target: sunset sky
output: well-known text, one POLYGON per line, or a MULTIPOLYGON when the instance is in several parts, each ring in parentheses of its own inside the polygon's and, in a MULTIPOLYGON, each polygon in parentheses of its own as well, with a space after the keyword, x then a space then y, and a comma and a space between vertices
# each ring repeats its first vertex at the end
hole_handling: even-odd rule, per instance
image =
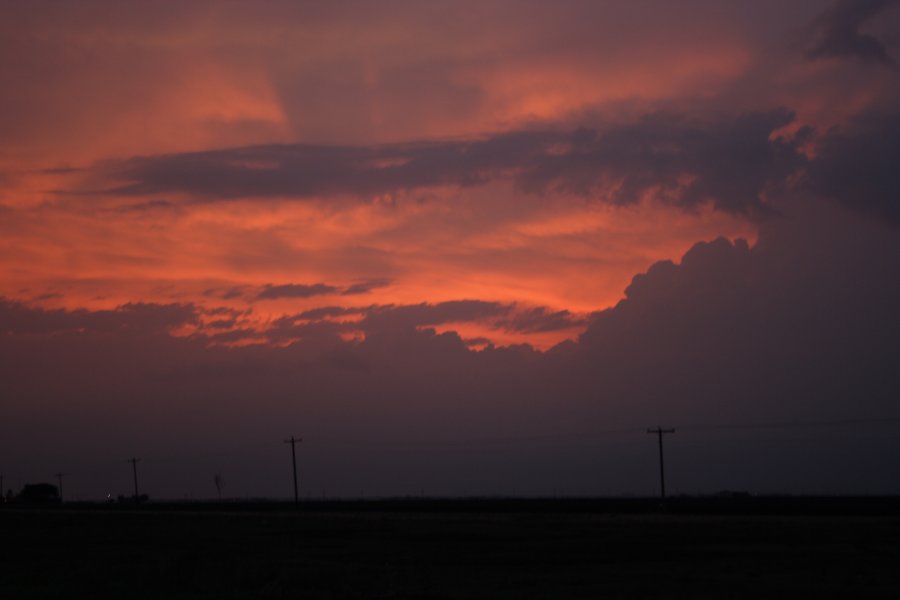
POLYGON ((671 487, 683 493, 736 489, 804 493, 900 493, 900 91, 900 2, 891 0, 687 1, 264 2, 4 1, 0 2, 0 433, 0 471, 11 488, 69 472, 72 494, 86 498, 129 492, 128 457, 141 456, 148 493, 161 497, 212 497, 212 474, 222 472, 234 496, 287 496, 285 436, 301 435, 304 494, 655 494, 655 449, 645 427, 671 425, 671 487))

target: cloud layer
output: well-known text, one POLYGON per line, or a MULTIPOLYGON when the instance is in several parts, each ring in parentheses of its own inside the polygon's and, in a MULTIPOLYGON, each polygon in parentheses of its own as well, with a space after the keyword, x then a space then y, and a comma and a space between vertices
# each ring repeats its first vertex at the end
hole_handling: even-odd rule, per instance
POLYGON ((867 62, 878 63, 896 68, 897 64, 887 51, 883 43, 874 36, 860 32, 861 25, 889 9, 898 5, 897 0, 838 0, 832 8, 821 15, 816 21, 821 37, 814 47, 809 50, 808 55, 812 59, 829 57, 852 58, 867 62))
MULTIPOLYGON (((245 463, 226 456, 236 445, 262 443, 278 429, 301 427, 310 444, 306 457, 307 487, 351 494, 359 485, 375 493, 403 493, 412 480, 441 493, 518 489, 545 493, 560 482, 579 493, 652 490, 652 448, 640 437, 641 427, 659 422, 681 427, 671 449, 675 490, 713 490, 726 487, 817 492, 849 490, 895 491, 884 474, 898 454, 889 424, 807 431, 749 430, 738 437, 757 446, 752 456, 737 451, 732 438, 703 432, 703 426, 852 420, 893 416, 898 382, 892 350, 900 340, 894 312, 900 298, 889 274, 900 268, 895 230, 821 201, 798 204, 767 226, 756 248, 722 239, 696 244, 678 264, 662 261, 634 279, 619 305, 594 315, 581 338, 542 354, 525 347, 470 349, 457 333, 435 333, 435 324, 487 318, 524 328, 552 327, 568 316, 541 310, 516 313, 515 309, 477 301, 360 310, 365 338, 345 341, 328 328, 329 319, 356 312, 336 309, 304 314, 271 325, 273 339, 282 331, 291 341, 288 345, 210 346, 210 329, 177 338, 166 333, 202 318, 185 306, 124 307, 112 312, 42 311, 7 302, 2 305, 2 381, 13 431, 26 431, 35 410, 45 415, 44 434, 64 445, 74 431, 92 431, 101 447, 86 464, 138 444, 149 459, 177 454, 182 468, 169 472, 159 463, 153 484, 159 494, 171 493, 210 462, 177 432, 185 430, 224 450, 217 463, 225 462, 236 485, 278 493, 278 470, 262 454, 245 463), (479 456, 493 483, 449 473, 479 456), (418 469, 418 452, 442 465, 441 482, 418 469), (101 413, 118 423, 116 431, 97 429, 101 413), (603 458, 606 444, 612 442, 619 467, 603 458), (403 476, 379 481, 381 465, 403 476), (69 408, 52 408, 61 393, 70 399, 69 408), (35 369, 56 373, 53 379, 35 380, 35 369), (834 459, 826 474, 811 466, 834 459), (528 467, 539 450, 544 466, 528 467), (359 466, 363 450, 372 469, 359 466), (588 476, 598 467, 603 477, 588 476)), ((10 449, 23 448, 28 439, 14 434, 3 441, 10 449)), ((84 476, 84 494, 102 483, 102 477, 84 476)), ((28 463, 35 469, 47 458, 40 453, 28 463)))
POLYGON ((898 213, 898 6, 885 0, 567 2, 494 0, 445 6, 408 0, 348 5, 190 1, 174 6, 87 0, 75 4, 10 1, 0 20, 0 281, 0 387, 7 435, 0 436, 1 470, 14 485, 61 470, 71 474, 73 492, 101 497, 121 484, 122 457, 142 455, 153 494, 180 496, 222 471, 240 495, 280 495, 282 435, 304 435, 304 489, 344 494, 415 493, 653 493, 655 456, 646 426, 672 425, 673 486, 680 491, 895 492, 896 412, 898 213), (795 423, 775 430, 753 424, 795 423))
POLYGON ((618 204, 635 203, 650 192, 671 203, 689 207, 708 201, 727 211, 748 212, 761 208, 760 195, 769 184, 781 182, 802 163, 795 142, 771 137, 773 132, 791 123, 794 117, 784 110, 767 113, 755 113, 710 123, 676 115, 648 115, 631 124, 614 126, 602 131, 584 128, 571 132, 531 131, 506 132, 483 140, 402 144, 369 147, 290 145, 252 147, 131 159, 122 163, 102 166, 110 179, 130 182, 107 191, 115 195, 150 195, 171 194, 196 200, 214 200, 249 197, 324 198, 342 195, 367 197, 438 186, 469 187, 500 178, 512 179, 523 192, 555 191, 601 199, 618 204))

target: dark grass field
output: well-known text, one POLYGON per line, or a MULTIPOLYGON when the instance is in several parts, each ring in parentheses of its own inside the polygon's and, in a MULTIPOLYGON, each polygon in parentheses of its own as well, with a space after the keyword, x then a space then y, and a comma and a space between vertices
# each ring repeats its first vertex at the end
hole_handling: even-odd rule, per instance
POLYGON ((878 515, 830 514, 724 514, 648 513, 644 504, 627 514, 591 511, 589 505, 569 505, 425 504, 391 503, 308 507, 296 511, 285 505, 183 506, 148 505, 137 509, 86 506, 27 509, 7 506, 0 510, 0 541, 3 551, 0 584, 3 598, 448 598, 648 598, 900 597, 900 516, 887 510, 878 515))

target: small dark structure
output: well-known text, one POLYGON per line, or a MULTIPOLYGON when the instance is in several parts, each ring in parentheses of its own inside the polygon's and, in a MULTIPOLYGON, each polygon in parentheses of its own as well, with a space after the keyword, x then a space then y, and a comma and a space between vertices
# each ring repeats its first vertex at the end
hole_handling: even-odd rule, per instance
POLYGON ((115 501, 120 505, 140 505, 145 503, 149 501, 149 496, 146 494, 142 494, 138 495, 130 496, 119 495, 115 501))
POLYGON ((40 483, 36 484, 26 484, 20 493, 16 497, 14 501, 29 504, 59 504, 61 500, 57 486, 47 483, 40 483))

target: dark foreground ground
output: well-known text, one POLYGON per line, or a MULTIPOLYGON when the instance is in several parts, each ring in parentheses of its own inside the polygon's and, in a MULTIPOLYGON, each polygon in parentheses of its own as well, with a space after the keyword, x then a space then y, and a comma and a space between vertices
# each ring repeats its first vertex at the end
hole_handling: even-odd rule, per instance
POLYGON ((32 509, 4 506, 0 512, 0 587, 4 598, 375 598, 587 598, 680 597, 703 598, 845 597, 900 598, 900 517, 892 510, 874 511, 882 514, 741 514, 652 514, 637 509, 620 515, 567 508, 565 504, 510 508, 479 513, 478 504, 442 506, 388 503, 383 506, 308 507, 295 512, 285 505, 216 507, 147 505, 137 509, 83 507, 32 509))

